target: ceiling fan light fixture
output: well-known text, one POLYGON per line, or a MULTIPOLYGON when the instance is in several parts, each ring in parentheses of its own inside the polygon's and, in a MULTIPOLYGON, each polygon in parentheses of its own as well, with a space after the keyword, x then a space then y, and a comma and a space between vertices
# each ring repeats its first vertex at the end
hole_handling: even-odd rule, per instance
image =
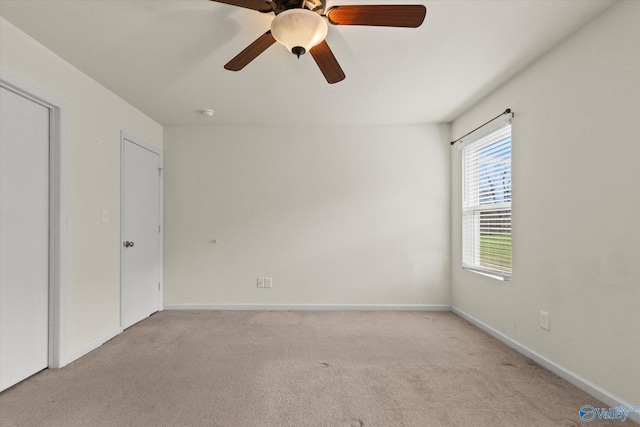
POLYGON ((324 40, 327 34, 328 28, 326 21, 318 14, 307 9, 289 9, 277 15, 273 20, 271 24, 271 32, 274 38, 291 52, 299 57, 324 40))

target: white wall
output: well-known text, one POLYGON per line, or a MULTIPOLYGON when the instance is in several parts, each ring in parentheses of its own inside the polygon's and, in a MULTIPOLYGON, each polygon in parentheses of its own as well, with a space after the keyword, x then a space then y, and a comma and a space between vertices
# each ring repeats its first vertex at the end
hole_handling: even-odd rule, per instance
POLYGON ((640 405, 640 196, 640 16, 640 2, 622 2, 615 5, 455 121, 451 132, 456 138, 510 106, 515 112, 513 127, 513 281, 500 282, 461 269, 461 184, 460 151, 452 149, 452 300, 456 307, 629 403, 640 405), (539 310, 549 311, 551 330, 547 332, 538 326, 539 310))
POLYGON ((448 150, 449 126, 409 126, 349 127, 235 127, 165 128, 165 304, 449 304, 449 179, 448 150), (273 289, 257 289, 256 276, 273 277, 273 289))
POLYGON ((65 102, 68 107, 68 267, 67 334, 67 355, 72 354, 120 327, 120 131, 124 130, 151 145, 162 148, 163 131, 162 127, 59 57, 4 19, 0 17, 0 67, 26 83, 36 87, 65 102), (102 224, 102 212, 105 208, 110 213, 110 224, 102 224))

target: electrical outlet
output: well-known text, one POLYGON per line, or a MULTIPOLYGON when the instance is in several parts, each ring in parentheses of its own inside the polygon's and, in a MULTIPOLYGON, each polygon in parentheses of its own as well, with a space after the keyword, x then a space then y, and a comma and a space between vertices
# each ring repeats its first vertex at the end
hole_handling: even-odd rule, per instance
POLYGON ((260 288, 264 288, 265 286, 265 278, 263 277, 258 277, 257 280, 257 287, 260 288))
POLYGON ((539 323, 541 328, 546 330, 549 331, 550 329, 549 317, 549 313, 542 311, 540 311, 539 323))
POLYGON ((264 286, 266 288, 272 288, 272 278, 270 277, 265 277, 265 281, 264 286))

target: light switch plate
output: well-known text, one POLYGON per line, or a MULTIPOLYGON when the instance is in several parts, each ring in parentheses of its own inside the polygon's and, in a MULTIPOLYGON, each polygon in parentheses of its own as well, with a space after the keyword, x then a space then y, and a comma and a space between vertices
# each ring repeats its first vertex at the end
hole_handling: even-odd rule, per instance
POLYGON ((257 287, 260 288, 264 288, 265 286, 265 281, 264 277, 258 277, 257 280, 257 287))
POLYGON ((539 319, 540 327, 548 331, 550 330, 549 317, 549 313, 542 311, 540 311, 540 317, 539 319))
POLYGON ((266 288, 272 288, 272 278, 270 277, 265 277, 265 281, 264 286, 266 288))

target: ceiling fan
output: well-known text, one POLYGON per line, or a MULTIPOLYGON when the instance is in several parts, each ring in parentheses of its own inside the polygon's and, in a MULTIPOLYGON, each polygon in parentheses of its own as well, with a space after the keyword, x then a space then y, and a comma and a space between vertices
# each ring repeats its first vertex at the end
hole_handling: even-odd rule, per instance
POLYGON ((217 2, 250 9, 265 13, 274 13, 275 17, 271 24, 271 29, 263 34, 224 66, 226 70, 237 71, 242 69, 273 44, 278 41, 299 58, 303 53, 309 52, 317 64, 329 84, 337 83, 346 77, 343 71, 325 40, 328 29, 327 23, 334 25, 380 26, 418 28, 422 23, 426 15, 426 8, 422 5, 340 5, 326 9, 326 0, 210 0, 217 2))

